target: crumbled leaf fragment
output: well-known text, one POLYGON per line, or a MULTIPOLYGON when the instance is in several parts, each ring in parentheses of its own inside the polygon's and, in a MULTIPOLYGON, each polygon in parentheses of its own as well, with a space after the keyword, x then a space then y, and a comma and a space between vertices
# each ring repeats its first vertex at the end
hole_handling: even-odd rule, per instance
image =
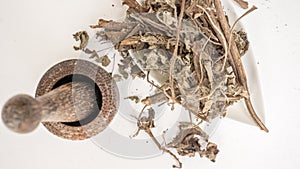
POLYGON ((233 34, 234 39, 238 49, 241 56, 245 55, 246 51, 247 52, 249 48, 249 42, 247 37, 247 33, 242 30, 238 30, 240 31, 234 31, 233 34))
POLYGON ((84 52, 89 55, 89 57, 90 59, 99 58, 99 57, 98 53, 94 50, 91 50, 87 48, 83 50, 85 51, 84 52))
POLYGON ((103 55, 105 56, 100 57, 95 60, 96 62, 101 63, 102 66, 107 67, 111 62, 111 61, 107 55, 103 55))
POLYGON ((135 65, 131 67, 131 75, 134 80, 136 76, 137 77, 144 79, 146 76, 144 72, 136 65, 135 65))
POLYGON ((140 98, 137 96, 131 96, 127 97, 124 99, 128 99, 135 102, 135 103, 139 103, 140 102, 140 98))
POLYGON ((96 25, 91 25, 90 27, 94 29, 98 28, 102 28, 106 25, 114 21, 110 20, 99 19, 98 22, 98 24, 96 25))
POLYGON ((80 41, 80 45, 78 46, 73 46, 74 50, 82 50, 86 47, 88 43, 89 37, 88 33, 85 31, 80 31, 78 32, 74 34, 73 33, 73 37, 76 41, 80 41))
POLYGON ((248 8, 248 2, 243 0, 233 0, 239 4, 241 8, 246 9, 248 8))
POLYGON ((213 162, 215 162, 217 154, 219 153, 219 151, 216 144, 214 143, 209 142, 206 147, 206 149, 201 151, 200 154, 201 157, 206 157, 213 162))
POLYGON ((113 80, 117 82, 120 82, 122 80, 122 76, 117 74, 114 74, 113 76, 113 80))
POLYGON ((142 12, 146 12, 146 9, 139 4, 136 0, 123 0, 123 5, 127 5, 129 8, 129 10, 131 10, 135 12, 141 13, 142 12))

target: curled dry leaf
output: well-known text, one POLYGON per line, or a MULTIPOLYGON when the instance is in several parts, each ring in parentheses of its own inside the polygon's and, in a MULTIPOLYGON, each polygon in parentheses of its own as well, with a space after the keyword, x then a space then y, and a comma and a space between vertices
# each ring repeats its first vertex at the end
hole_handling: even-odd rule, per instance
POLYGON ((73 36, 76 41, 80 41, 80 45, 77 47, 78 46, 73 46, 74 50, 82 50, 86 47, 88 43, 89 37, 88 33, 85 31, 80 31, 74 34, 73 35, 73 36))
POLYGON ((215 162, 216 158, 217 153, 218 155, 219 150, 217 149, 217 145, 214 143, 209 142, 206 147, 206 149, 201 151, 200 154, 201 157, 206 157, 213 162, 215 162))
POLYGON ((206 148, 201 148, 204 147, 203 142, 207 142, 208 140, 208 136, 204 131, 203 132, 199 126, 186 122, 181 122, 179 126, 180 130, 179 134, 174 138, 172 142, 168 144, 168 146, 176 149, 179 155, 183 156, 194 157, 197 153, 202 157, 206 157, 213 162, 215 162, 216 158, 216 154, 217 155, 219 151, 216 144, 209 142, 207 144, 206 148))

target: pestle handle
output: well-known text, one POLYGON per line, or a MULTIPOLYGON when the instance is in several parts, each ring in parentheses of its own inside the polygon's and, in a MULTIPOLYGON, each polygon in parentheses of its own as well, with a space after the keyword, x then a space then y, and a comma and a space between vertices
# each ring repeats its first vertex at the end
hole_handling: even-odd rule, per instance
POLYGON ((76 122, 81 120, 87 117, 95 110, 95 106, 98 106, 97 99, 95 92, 95 86, 84 82, 72 82, 63 85, 53 90, 46 94, 35 99, 29 95, 25 95, 21 94, 13 97, 4 105, 2 112, 2 119, 5 125, 10 129, 16 132, 21 133, 27 133, 32 131, 42 122, 76 122))

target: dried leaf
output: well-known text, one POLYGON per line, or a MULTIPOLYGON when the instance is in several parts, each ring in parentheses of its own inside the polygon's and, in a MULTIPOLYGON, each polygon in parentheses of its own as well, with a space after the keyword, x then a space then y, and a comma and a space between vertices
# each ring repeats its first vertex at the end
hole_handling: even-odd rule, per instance
POLYGON ((123 99, 131 99, 129 100, 136 102, 134 103, 139 103, 140 102, 140 98, 137 96, 130 96, 123 99))
POLYGON ((85 49, 84 50, 85 53, 91 55, 89 57, 90 59, 99 58, 99 57, 98 53, 94 50, 93 51, 87 48, 85 49))
POLYGON ((113 75, 113 78, 115 82, 118 82, 122 80, 122 76, 117 74, 113 75))
POLYGON ((132 11, 140 13, 142 12, 146 12, 148 10, 146 9, 139 4, 136 0, 123 0, 123 6, 124 4, 128 6, 129 6, 129 7, 132 11))
POLYGON ((80 43, 79 47, 75 46, 73 46, 74 50, 82 50, 87 46, 89 38, 88 33, 85 31, 80 31, 78 32, 74 34, 73 33, 73 37, 76 41, 80 41, 80 43))
POLYGON ((100 57, 95 60, 96 62, 101 63, 101 65, 105 67, 109 65, 111 62, 111 61, 107 55, 100 57))
POLYGON ((90 27, 94 29, 99 28, 103 28, 104 27, 108 24, 114 21, 110 20, 99 19, 98 22, 98 24, 96 25, 91 25, 90 27))
POLYGON ((180 122, 179 127, 180 131, 186 132, 186 135, 190 134, 194 134, 200 136, 202 138, 204 139, 202 140, 207 140, 209 136, 197 125, 194 124, 190 122, 180 122))
POLYGON ((213 162, 215 162, 216 158, 217 153, 218 155, 219 150, 217 149, 217 145, 214 143, 209 142, 206 147, 206 149, 200 152, 200 156, 202 157, 206 157, 213 162))
POLYGON ((135 65, 131 67, 131 73, 130 73, 133 79, 135 79, 137 77, 144 79, 146 76, 144 72, 136 65, 135 65))
POLYGON ((245 55, 246 51, 247 52, 249 48, 249 42, 247 37, 247 33, 242 30, 238 30, 240 31, 234 31, 233 33, 233 37, 238 49, 241 56, 245 55))

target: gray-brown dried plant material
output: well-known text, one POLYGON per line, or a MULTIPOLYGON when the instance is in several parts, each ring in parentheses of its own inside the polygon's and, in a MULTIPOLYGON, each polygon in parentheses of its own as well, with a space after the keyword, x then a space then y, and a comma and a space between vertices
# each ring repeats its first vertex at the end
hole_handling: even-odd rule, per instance
POLYGON ((73 34, 73 36, 76 41, 80 41, 80 45, 78 46, 73 46, 74 50, 82 50, 87 46, 89 38, 88 33, 85 31, 78 31, 80 32, 75 32, 77 33, 73 34))
MULTIPOLYGON (((121 62, 117 66, 119 73, 113 77, 118 80, 132 78, 142 78, 157 89, 157 93, 142 99, 136 96, 129 96, 125 98, 145 105, 137 120, 138 131, 143 130, 150 136, 159 148, 173 156, 179 163, 173 167, 181 168, 181 163, 176 155, 168 149, 176 150, 178 155, 193 157, 197 154, 201 157, 205 157, 214 162, 219 151, 216 144, 209 141, 209 136, 198 126, 203 122, 210 122, 216 118, 224 117, 228 107, 239 100, 243 100, 252 118, 261 129, 267 132, 268 130, 256 114, 252 105, 244 68, 240 58, 247 52, 249 45, 246 32, 242 30, 235 30, 235 24, 231 27, 220 0, 143 0, 141 4, 134 0, 123 0, 123 4, 128 6, 125 20, 121 22, 99 19, 98 24, 90 27, 98 29, 97 36, 112 43, 114 47, 121 55, 121 62), (173 141, 163 146, 156 140, 151 131, 155 127, 154 122, 155 111, 150 106, 157 103, 168 103, 171 112, 175 104, 179 104, 201 121, 198 125, 192 121, 188 122, 182 121, 179 126, 179 133, 174 137, 173 141), (147 109, 149 116, 142 116, 147 109), (149 77, 155 79, 155 84, 149 77)), ((99 57, 96 51, 84 49, 86 44, 84 40, 77 49, 81 49, 91 57, 98 59, 104 67, 110 63, 109 59, 103 55, 99 57)), ((248 9, 248 2, 241 0, 234 0, 244 9, 248 9)), ((239 18, 237 22, 244 16, 257 8, 253 7, 239 18)), ((77 39, 88 39, 82 34, 77 34, 77 39)))
POLYGON ((128 99, 135 102, 135 103, 139 103, 140 102, 140 98, 137 96, 129 96, 124 99, 128 99))

